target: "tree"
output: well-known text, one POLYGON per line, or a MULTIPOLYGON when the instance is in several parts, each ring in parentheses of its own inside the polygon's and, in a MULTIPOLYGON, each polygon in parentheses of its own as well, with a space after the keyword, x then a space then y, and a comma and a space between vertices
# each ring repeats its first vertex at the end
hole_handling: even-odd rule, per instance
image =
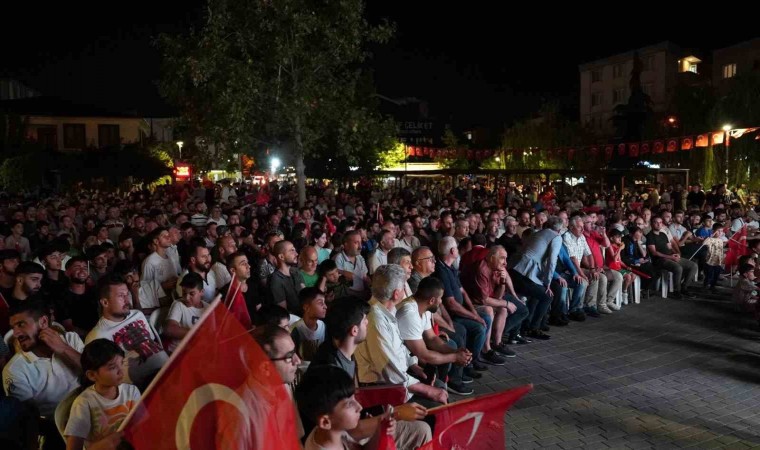
POLYGON ((162 92, 180 108, 183 125, 219 155, 277 146, 286 150, 292 155, 298 178, 299 204, 305 203, 305 156, 320 156, 326 152, 352 160, 357 154, 364 155, 369 147, 376 152, 392 149, 393 141, 381 135, 389 130, 385 119, 368 107, 362 107, 358 88, 362 64, 368 56, 366 45, 371 42, 384 42, 392 33, 389 25, 372 26, 363 18, 364 2, 360 0, 339 0, 328 2, 309 0, 248 1, 208 0, 206 21, 202 30, 190 32, 188 36, 162 35, 158 41, 164 57, 164 77, 161 84, 162 92))

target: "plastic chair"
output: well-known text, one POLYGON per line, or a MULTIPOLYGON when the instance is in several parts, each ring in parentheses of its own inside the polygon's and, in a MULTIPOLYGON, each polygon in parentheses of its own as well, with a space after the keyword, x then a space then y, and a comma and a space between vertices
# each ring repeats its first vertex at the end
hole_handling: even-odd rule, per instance
POLYGON ((79 388, 76 388, 68 393, 61 401, 56 408, 54 414, 54 421, 57 429, 65 442, 64 432, 70 415, 70 413, 74 400, 79 396, 79 388))
POLYGON ((154 310, 150 315, 149 320, 148 318, 150 324, 159 335, 161 335, 163 331, 163 326, 168 314, 170 308, 166 307, 162 307, 154 310))

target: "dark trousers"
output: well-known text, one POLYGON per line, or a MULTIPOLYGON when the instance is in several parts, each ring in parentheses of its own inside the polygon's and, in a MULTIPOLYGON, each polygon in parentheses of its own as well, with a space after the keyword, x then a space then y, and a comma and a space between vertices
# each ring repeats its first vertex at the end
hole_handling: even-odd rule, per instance
POLYGON ((528 298, 527 305, 529 311, 529 315, 526 319, 526 328, 529 330, 536 330, 540 327, 541 321, 551 305, 552 299, 546 292, 544 287, 535 283, 523 275, 515 271, 510 269, 509 273, 514 285, 515 290, 518 294, 528 298))
POLYGON ((504 331, 503 336, 508 337, 512 336, 515 334, 519 333, 522 324, 529 315, 529 308, 519 300, 508 294, 504 299, 512 303, 516 306, 516 311, 513 313, 508 315, 504 331))
POLYGON ((718 281, 720 275, 722 271, 722 266, 717 266, 705 265, 705 275, 704 286, 709 287, 715 287, 718 281))
MULTIPOLYGON (((440 327, 440 331, 445 332, 449 337, 448 341, 445 343, 455 349, 464 348, 466 343, 466 328, 462 325, 454 322, 454 326, 457 330, 448 330, 440 327)), ((463 367, 455 364, 447 364, 438 367, 444 368, 444 366, 448 366, 444 372, 439 371, 438 376, 441 377, 445 377, 448 373, 449 381, 452 382, 461 383, 462 379, 463 367)))

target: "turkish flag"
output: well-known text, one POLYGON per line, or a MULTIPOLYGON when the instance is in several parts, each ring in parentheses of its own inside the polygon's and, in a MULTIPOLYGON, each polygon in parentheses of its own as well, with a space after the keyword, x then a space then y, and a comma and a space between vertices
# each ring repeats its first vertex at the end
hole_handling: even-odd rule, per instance
POLYGON ((724 138, 724 134, 726 133, 722 132, 718 131, 719 132, 714 132, 711 134, 712 140, 713 145, 719 144, 723 144, 724 138))
POLYGON ((633 143, 629 144, 629 155, 632 157, 638 157, 639 155, 639 144, 637 143, 633 143))
POLYGON ((694 142, 693 137, 686 137, 681 139, 681 150, 691 150, 693 146, 694 142))
POLYGON ((725 259, 724 263, 726 268, 737 265, 740 257, 749 254, 749 250, 746 244, 747 232, 747 225, 744 225, 741 229, 732 235, 731 234, 730 225, 726 229, 726 235, 731 236, 728 242, 728 249, 725 255, 725 259))
POLYGON ((658 154, 663 153, 664 151, 665 145, 664 147, 664 142, 660 140, 654 142, 653 147, 653 153, 658 154))
POLYGON ((702 148, 707 147, 709 144, 709 135, 705 134, 699 134, 696 139, 696 143, 695 147, 702 148))
POLYGON ((235 316, 243 327, 247 330, 251 328, 252 323, 243 294, 239 280, 234 276, 233 276, 227 293, 224 298, 224 304, 228 307, 231 314, 235 316))
POLYGON ((678 141, 675 139, 671 139, 667 141, 667 145, 666 148, 667 152, 674 152, 678 150, 678 141))
POLYGON ((625 156, 626 154, 626 144, 624 143, 620 143, 622 144, 618 144, 618 154, 621 156, 625 156))
POLYGON ((604 149, 605 154, 605 158, 607 161, 611 160, 611 159, 613 155, 613 146, 611 145, 606 145, 604 149))
POLYGON ((243 449, 254 450, 275 449, 294 450, 300 448, 294 404, 291 396, 268 357, 218 298, 182 342, 145 392, 137 406, 122 424, 125 439, 136 449, 243 449))
POLYGON ((648 142, 644 142, 643 144, 642 142, 640 149, 640 154, 642 155, 651 153, 650 152, 651 144, 648 142))
POLYGON ((532 384, 497 393, 453 403, 429 410, 429 414, 435 414, 435 433, 432 440, 418 450, 447 450, 452 449, 471 450, 502 449, 506 448, 504 437, 505 432, 504 415, 507 410, 522 397, 533 389, 532 384))

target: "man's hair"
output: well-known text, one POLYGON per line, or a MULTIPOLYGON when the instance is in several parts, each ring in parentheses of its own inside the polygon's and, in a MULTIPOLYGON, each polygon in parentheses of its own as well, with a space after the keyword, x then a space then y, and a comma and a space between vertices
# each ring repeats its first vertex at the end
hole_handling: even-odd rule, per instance
POLYGON ((472 236, 472 242, 473 246, 479 245, 482 246, 486 246, 487 244, 487 239, 485 235, 481 233, 476 233, 476 234, 472 236))
POLYGON ((406 272, 401 266, 394 264, 387 264, 377 268, 372 278, 371 292, 373 297, 379 301, 386 301, 391 299, 395 290, 404 288, 406 276, 406 272))
POLYGON ((421 280, 415 293, 414 297, 418 299, 429 299, 438 296, 444 289, 443 283, 437 278, 433 276, 429 276, 421 280))
POLYGON ((285 252, 285 248, 287 244, 293 244, 289 241, 285 240, 280 240, 282 241, 277 242, 272 249, 271 254, 275 256, 277 256, 284 253, 285 252))
POLYGON ((182 288, 191 289, 195 288, 202 292, 203 288, 203 279, 200 274, 193 272, 189 272, 181 279, 180 285, 182 288))
POLYGON ((420 246, 413 250, 411 254, 412 261, 413 263, 419 260, 420 254, 424 251, 426 250, 431 252, 432 254, 432 250, 429 247, 425 246, 420 246))
POLYGON ((406 249, 399 247, 397 247, 390 250, 387 255, 387 260, 388 264, 400 264, 401 259, 406 256, 409 256, 411 259, 411 253, 406 249))
POLYGON ((618 237, 622 236, 622 232, 620 230, 613 228, 608 232, 608 236, 609 238, 618 237))
POLYGON ((42 316, 49 317, 49 309, 45 305, 42 300, 28 300, 17 303, 9 309, 8 317, 18 314, 25 313, 31 316, 36 320, 39 320, 42 316))
POLYGON ((149 233, 146 237, 148 242, 150 243, 158 239, 162 232, 166 230, 166 228, 160 227, 158 227, 149 233))
POLYGON ((275 304, 270 304, 268 305, 263 305, 259 310, 255 312, 252 318, 253 325, 257 327, 268 325, 278 326, 282 319, 289 319, 289 312, 284 308, 275 304))
POLYGON ((205 246, 205 241, 195 240, 195 239, 191 241, 189 250, 188 255, 189 255, 188 262, 189 264, 189 258, 197 257, 199 248, 202 248, 207 249, 206 244, 205 246))
POLYGON ((233 267, 235 259, 242 256, 246 256, 247 255, 243 252, 241 251, 237 251, 233 253, 229 255, 228 255, 225 262, 228 269, 233 267))
POLYGON ((360 325, 363 319, 369 312, 370 308, 368 303, 357 297, 353 296, 349 296, 336 299, 330 303, 324 320, 327 334, 331 339, 336 339, 341 341, 347 337, 352 327, 360 325))
POLYGON ((750 264, 746 263, 739 265, 738 272, 741 276, 742 275, 746 274, 747 272, 754 271, 755 267, 750 264))
POLYGON ((454 238, 450 236, 446 236, 441 239, 438 245, 439 253, 442 257, 448 255, 453 248, 457 248, 457 243, 454 238))
POLYGON ((123 277, 131 273, 139 273, 137 265, 133 262, 129 260, 122 260, 117 262, 112 272, 114 274, 123 277))
POLYGON ((38 264, 31 261, 22 261, 17 267, 15 273, 16 276, 24 275, 37 274, 44 275, 45 271, 42 266, 38 264))
POLYGON ((93 261, 96 257, 107 252, 107 249, 100 245, 95 245, 88 247, 85 253, 86 256, 89 261, 93 261))
POLYGON ((106 299, 109 297, 112 286, 118 286, 126 284, 125 279, 120 275, 113 273, 107 275, 101 279, 98 283, 98 287, 99 299, 106 299))
POLYGON ((275 350, 275 341, 279 338, 283 338, 285 337, 290 338, 290 334, 282 328, 276 325, 267 324, 260 327, 256 327, 251 333, 253 337, 259 345, 265 352, 270 359, 276 357, 275 350))
POLYGON ((506 250, 503 246, 499 245, 494 245, 488 249, 488 253, 487 253, 486 257, 489 258, 496 255, 500 250, 506 252, 506 250))
POLYGON ((547 219, 546 226, 546 227, 553 230, 554 231, 559 232, 562 228, 563 224, 562 219, 556 216, 551 216, 547 219))
POLYGON ((324 275, 333 270, 337 269, 337 265, 335 261, 328 258, 320 263, 317 268, 317 271, 320 277, 324 275))
POLYGON ((356 393, 352 377, 344 370, 338 367, 330 365, 325 365, 309 369, 294 391, 294 397, 301 412, 307 420, 314 421, 319 417, 325 414, 330 414, 342 400, 352 397, 356 393))
POLYGON ((299 291, 298 296, 300 305, 304 305, 311 302, 321 295, 324 296, 324 292, 323 292, 317 287, 305 287, 299 291))
POLYGON ((94 384, 86 375, 87 371, 96 371, 101 367, 105 366, 115 356, 125 357, 124 351, 115 343, 109 339, 100 338, 92 341, 85 346, 81 354, 80 362, 82 368, 82 372, 80 376, 80 385, 84 388, 94 384))
POLYGON ((354 236, 361 236, 360 232, 356 230, 352 230, 347 232, 343 235, 342 243, 345 244, 349 239, 350 238, 354 236))
POLYGON ((41 248, 38 254, 38 257, 43 263, 45 258, 58 251, 58 249, 51 243, 48 244, 41 248))

